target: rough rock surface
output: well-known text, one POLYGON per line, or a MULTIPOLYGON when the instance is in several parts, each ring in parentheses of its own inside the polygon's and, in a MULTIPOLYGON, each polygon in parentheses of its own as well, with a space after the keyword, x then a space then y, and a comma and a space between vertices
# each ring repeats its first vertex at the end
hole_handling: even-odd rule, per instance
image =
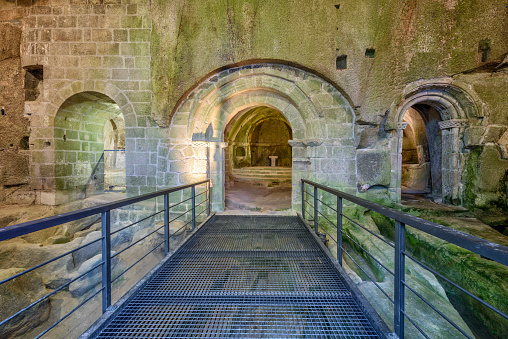
MULTIPOLYGON (((4 319, 13 315, 21 309, 28 306, 46 295, 47 291, 40 275, 34 272, 30 272, 1 285, 0 286, 0 318, 4 319)), ((0 328, 0 337, 4 338, 11 337, 17 337, 37 326, 49 318, 50 310, 50 304, 48 300, 45 300, 31 308, 23 314, 14 318, 0 328)), ((6 269, 0 269, 0 281, 26 270, 22 268, 13 267, 6 269)))

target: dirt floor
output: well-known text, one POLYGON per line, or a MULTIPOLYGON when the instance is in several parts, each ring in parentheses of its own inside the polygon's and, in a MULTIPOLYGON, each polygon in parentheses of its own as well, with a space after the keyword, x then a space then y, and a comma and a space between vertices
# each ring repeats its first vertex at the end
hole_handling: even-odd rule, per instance
POLYGON ((247 183, 235 182, 234 186, 226 189, 226 210, 245 210, 258 212, 277 211, 282 211, 291 209, 291 185, 283 186, 269 187, 247 183))

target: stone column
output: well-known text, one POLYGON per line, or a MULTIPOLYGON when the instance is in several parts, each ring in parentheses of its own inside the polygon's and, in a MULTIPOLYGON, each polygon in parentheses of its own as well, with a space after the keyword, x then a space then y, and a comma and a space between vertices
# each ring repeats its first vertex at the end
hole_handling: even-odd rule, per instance
POLYGON ((403 131, 407 126, 408 122, 398 122, 395 127, 395 128, 391 130, 392 135, 391 150, 391 161, 390 186, 389 191, 390 199, 395 202, 400 203, 401 199, 401 180, 402 158, 403 136, 403 131))
POLYGON ((228 145, 228 142, 210 142, 210 155, 209 164, 210 178, 213 184, 211 195, 212 211, 223 211, 225 207, 225 161, 224 152, 228 145))
POLYGON ((301 210, 301 201, 300 190, 301 184, 300 180, 303 178, 306 178, 306 174, 309 168, 310 162, 309 158, 307 156, 307 147, 303 141, 295 140, 290 140, 288 141, 292 148, 292 204, 293 210, 301 210))
POLYGON ((461 137, 469 123, 467 119, 452 119, 439 122, 439 126, 441 130, 442 138, 442 193, 443 201, 448 202, 459 203, 463 189, 462 184, 460 181, 461 172, 465 166, 464 161, 465 161, 462 152, 461 137))

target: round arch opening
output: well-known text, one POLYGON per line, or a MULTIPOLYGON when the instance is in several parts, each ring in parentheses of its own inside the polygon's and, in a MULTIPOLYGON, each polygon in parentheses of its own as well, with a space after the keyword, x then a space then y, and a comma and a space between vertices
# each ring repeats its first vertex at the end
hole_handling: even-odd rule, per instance
POLYGON ((289 141, 293 139, 293 132, 290 124, 282 113, 274 108, 265 106, 259 106, 240 111, 226 125, 224 133, 224 140, 227 144, 225 151, 225 205, 227 209, 272 210, 283 210, 291 208, 292 151, 289 141))
POLYGON ((438 200, 442 199, 442 137, 438 122, 442 121, 439 111, 431 105, 425 104, 416 104, 407 109, 403 117, 403 122, 405 125, 403 132, 402 140, 401 189, 402 197, 415 194, 422 195, 438 200))
POLYGON ((121 160, 119 155, 112 156, 105 153, 124 153, 125 145, 125 124, 123 115, 117 103, 109 97, 103 94, 95 92, 82 92, 69 97, 60 107, 55 116, 54 126, 55 136, 55 175, 56 203, 80 199, 103 193, 111 187, 111 171, 113 164, 116 170, 114 182, 120 182, 125 188, 125 160, 121 160))

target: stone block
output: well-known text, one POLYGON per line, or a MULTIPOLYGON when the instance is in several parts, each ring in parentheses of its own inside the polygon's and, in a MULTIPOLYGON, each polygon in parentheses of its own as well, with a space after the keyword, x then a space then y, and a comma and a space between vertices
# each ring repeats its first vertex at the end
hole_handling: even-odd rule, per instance
POLYGON ((498 143, 498 142, 503 134, 507 129, 508 128, 504 125, 489 125, 484 135, 483 136, 483 143, 498 143))
POLYGON ((143 42, 139 42, 135 43, 121 43, 120 50, 122 55, 139 56, 146 56, 150 54, 150 50, 149 43, 143 42))
POLYGON ((149 41, 150 39, 150 30, 148 29, 130 29, 129 32, 129 41, 134 42, 138 42, 149 41))
POLYGON ((391 155, 390 151, 374 149, 362 149, 357 151, 357 164, 356 164, 358 179, 358 185, 365 188, 364 184, 369 186, 380 185, 388 187, 390 183, 391 155))
POLYGON ((133 102, 142 102, 140 103, 146 102, 150 102, 152 93, 151 91, 129 91, 131 92, 126 92, 126 94, 132 103, 133 102))
POLYGON ((102 63, 102 58, 98 56, 84 56, 80 58, 80 63, 81 67, 88 68, 92 68, 101 67, 102 63))
POLYGON ((472 147, 480 145, 482 141, 482 137, 485 133, 486 131, 486 127, 482 126, 471 126, 465 130, 464 137, 464 142, 466 147, 472 147))
POLYGON ((120 28, 120 16, 114 16, 111 15, 107 16, 100 16, 99 19, 99 27, 104 28, 120 28))
POLYGON ((121 19, 121 27, 124 28, 143 28, 143 18, 139 16, 135 15, 131 15, 133 16, 123 16, 121 19))
POLYGON ((150 70, 148 69, 133 69, 129 71, 129 79, 132 80, 146 80, 150 79, 150 70))
POLYGON ((78 26, 83 28, 87 28, 98 27, 99 23, 99 17, 97 16, 85 15, 82 15, 78 16, 78 26))
POLYGON ((38 16, 37 19, 37 27, 40 28, 56 28, 57 26, 57 21, 56 17, 48 16, 38 16))
POLYGON ((103 61, 102 63, 103 67, 114 68, 123 68, 124 66, 124 60, 122 57, 118 56, 105 56, 103 57, 103 61))
POLYGON ((77 23, 77 17, 75 16, 58 16, 57 20, 58 26, 58 27, 63 28, 71 28, 76 27, 77 23))
POLYGON ((54 56, 61 55, 69 55, 70 53, 70 47, 69 43, 52 43, 49 47, 49 53, 54 56))
POLYGON ((120 54, 120 50, 119 43, 113 42, 115 43, 109 43, 103 42, 105 43, 99 43, 97 44, 97 48, 98 54, 105 55, 118 55, 120 54))
POLYGON ((126 69, 113 69, 112 72, 112 79, 125 80, 127 80, 129 77, 129 71, 126 69))
POLYGON ((71 43, 70 46, 70 53, 73 55, 95 55, 97 50, 97 47, 95 43, 71 43))
POLYGON ((138 5, 136 4, 131 4, 126 6, 128 7, 126 8, 128 16, 129 15, 134 15, 139 13, 137 13, 138 11, 138 5))
POLYGON ((83 36, 83 33, 81 29, 53 29, 52 31, 52 35, 53 41, 57 42, 58 41, 81 41, 83 36))
POLYGON ((112 30, 110 29, 93 29, 92 32, 92 40, 97 41, 111 41, 113 36, 112 30))
POLYGON ((121 42, 128 41, 128 30, 126 29, 114 29, 113 32, 113 40, 116 42, 121 42))

